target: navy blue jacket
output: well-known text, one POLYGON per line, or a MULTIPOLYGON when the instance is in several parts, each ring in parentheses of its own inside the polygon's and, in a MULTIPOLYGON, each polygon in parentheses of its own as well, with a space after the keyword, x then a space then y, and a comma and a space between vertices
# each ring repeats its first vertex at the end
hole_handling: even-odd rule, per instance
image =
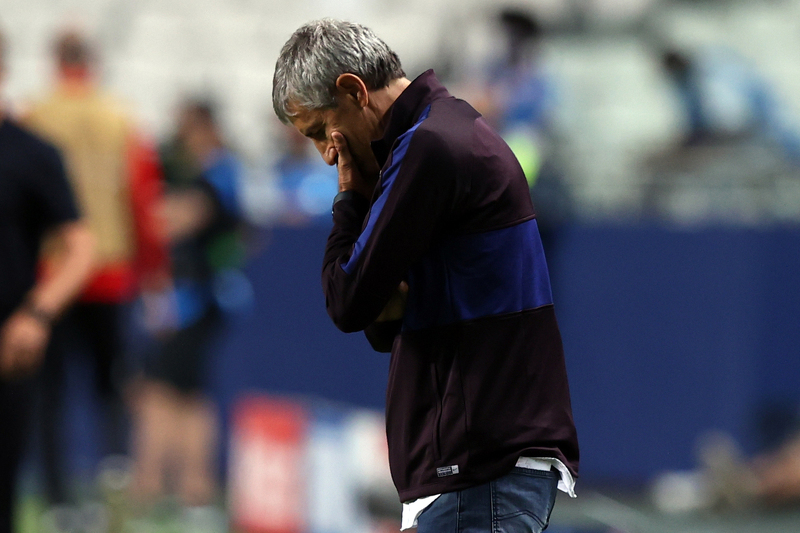
POLYGON ((577 476, 579 453, 571 409, 562 343, 554 311, 548 272, 525 176, 509 147, 470 105, 451 96, 430 70, 414 80, 393 104, 384 137, 371 146, 382 169, 372 201, 356 196, 337 201, 333 211, 334 225, 325 250, 322 280, 328 312, 339 329, 349 332, 366 329, 373 344, 392 346, 386 410, 390 467, 401 501, 474 486, 506 474, 520 456, 558 458, 577 476), (403 322, 373 324, 401 281, 408 282, 409 292, 403 322))

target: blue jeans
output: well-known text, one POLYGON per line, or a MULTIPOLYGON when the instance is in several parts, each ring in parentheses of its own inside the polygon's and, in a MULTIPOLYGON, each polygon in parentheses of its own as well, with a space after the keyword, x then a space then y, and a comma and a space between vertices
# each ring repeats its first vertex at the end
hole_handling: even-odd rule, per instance
POLYGON ((509 474, 488 483, 459 491, 443 494, 424 510, 418 519, 417 533, 541 533, 547 526, 555 502, 559 475, 556 471, 541 471, 516 467, 509 474))

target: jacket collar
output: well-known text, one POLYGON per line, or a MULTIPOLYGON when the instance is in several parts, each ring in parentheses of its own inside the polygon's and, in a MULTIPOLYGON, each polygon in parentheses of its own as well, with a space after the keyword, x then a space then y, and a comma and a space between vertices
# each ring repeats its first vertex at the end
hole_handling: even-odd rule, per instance
POLYGON ((385 163, 396 139, 414 125, 422 113, 434 100, 449 97, 450 95, 446 88, 437 79, 433 70, 428 70, 416 78, 400 95, 389 110, 389 119, 382 138, 371 143, 372 150, 381 166, 385 163))

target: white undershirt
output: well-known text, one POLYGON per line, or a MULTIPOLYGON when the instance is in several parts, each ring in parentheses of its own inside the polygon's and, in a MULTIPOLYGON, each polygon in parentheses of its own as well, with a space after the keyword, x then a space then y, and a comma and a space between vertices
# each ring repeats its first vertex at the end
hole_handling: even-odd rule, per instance
MULTIPOLYGON (((515 466, 522 468, 544 471, 549 471, 554 467, 560 474, 560 478, 558 482, 558 489, 566 493, 572 498, 576 498, 575 489, 575 481, 571 473, 563 463, 558 459, 546 457, 533 458, 529 457, 520 457, 515 466)), ((401 531, 416 527, 418 518, 422 512, 438 498, 442 494, 438 494, 416 499, 409 502, 403 503, 401 525, 401 531)))

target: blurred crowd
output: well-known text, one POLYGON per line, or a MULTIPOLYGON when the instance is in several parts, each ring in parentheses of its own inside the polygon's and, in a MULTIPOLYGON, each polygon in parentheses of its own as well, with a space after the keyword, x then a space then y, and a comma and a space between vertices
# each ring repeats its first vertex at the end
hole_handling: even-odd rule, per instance
MULTIPOLYGON (((176 494, 190 517, 209 526, 221 522, 214 507, 220 499, 216 450, 219 441, 217 409, 208 394, 208 360, 225 326, 226 318, 248 304, 248 283, 242 271, 246 257, 246 230, 240 202, 241 163, 221 133, 214 101, 187 97, 177 112, 175 133, 159 147, 117 99, 98 84, 96 51, 90 39, 76 30, 66 30, 53 40, 54 81, 47 95, 27 104, 20 115, 3 117, 9 131, 23 130, 27 143, 47 143, 57 148, 61 160, 40 191, 23 192, 19 202, 28 202, 27 196, 41 195, 60 209, 32 203, 11 206, 22 218, 4 220, 3 262, 14 264, 13 240, 26 240, 27 248, 39 254, 37 281, 20 306, 11 295, 3 306, 20 307, 8 322, 3 314, 3 438, 15 445, 3 449, 2 531, 11 531, 14 488, 31 430, 39 435, 44 495, 48 509, 42 521, 51 531, 74 531, 88 528, 80 520, 99 521, 108 531, 120 531, 120 516, 103 507, 79 513, 65 448, 65 381, 77 358, 87 358, 101 421, 102 460, 99 491, 123 493, 127 505, 132 501, 145 512, 168 494, 176 494), (36 290, 72 267, 73 256, 91 262, 91 269, 70 282, 69 291, 78 293, 71 305, 65 298, 49 308, 35 298, 36 290), (75 216, 94 244, 76 249, 58 231, 58 212, 66 221, 75 216), (34 345, 30 334, 14 326, 13 316, 31 316, 47 329, 44 342, 34 345), (139 358, 130 357, 129 329, 140 323, 139 358), (26 360, 24 373, 8 361, 26 360)), ((36 152, 17 149, 16 153, 3 154, 2 168, 38 164, 36 152)), ((28 287, 19 283, 22 297, 28 287)), ((3 179, 17 179, 10 171, 3 179)))
MULTIPOLYGON (((241 190, 249 167, 230 142, 221 123, 219 104, 211 96, 184 97, 175 112, 173 133, 158 142, 99 80, 99 53, 90 37, 76 30, 65 30, 52 40, 53 81, 46 96, 14 106, 21 112, 3 118, 58 149, 78 218, 92 236, 92 251, 69 245, 54 218, 32 221, 36 231, 22 231, 39 253, 36 284, 57 276, 80 258, 91 256, 92 268, 76 281, 74 302, 43 311, 28 307, 24 311, 48 328, 44 341, 29 349, 31 362, 23 379, 4 368, 0 383, 3 440, 16 439, 14 446, 1 445, 0 533, 10 532, 14 493, 30 433, 36 435, 45 505, 41 523, 54 532, 87 529, 75 521, 99 519, 108 531, 122 531, 120 506, 128 513, 151 514, 167 496, 178 500, 192 531, 217 531, 225 528, 220 510, 222 487, 217 459, 221 436, 218 409, 209 392, 209 366, 229 317, 248 308, 253 297, 245 271, 252 229, 241 190), (79 357, 89 361, 96 401, 101 415, 102 456, 96 490, 106 507, 79 510, 80 498, 68 474, 64 443, 65 378, 79 357)), ((540 51, 547 31, 532 14, 517 8, 498 11, 496 29, 501 51, 473 79, 455 80, 464 95, 508 141, 524 169, 539 216, 545 251, 557 279, 560 231, 575 215, 575 202, 556 118, 561 92, 540 51)), ((691 52, 663 47, 661 68, 673 83, 687 126, 684 138, 646 162, 652 177, 651 210, 664 209, 665 191, 675 184, 667 178, 708 162, 697 153, 767 141, 789 166, 800 162, 800 137, 764 79, 730 51, 691 52)), ((337 191, 336 171, 316 157, 311 145, 292 128, 284 128, 266 173, 273 177, 263 222, 292 225, 329 224, 330 202, 337 191)), ((758 459, 735 483, 744 499, 800 500, 800 448, 792 441, 776 455, 758 459)), ((11 319, 39 285, 31 285, 13 305, 0 300, 3 342, 10 338, 11 319)), ((6 155, 0 128, 0 192, 6 155)), ((15 44, 0 42, 0 84, 4 78, 2 50, 15 44)), ((0 344, 0 358, 11 359, 14 348, 0 344)), ((0 248, 0 262, 8 261, 11 252, 0 248)))

